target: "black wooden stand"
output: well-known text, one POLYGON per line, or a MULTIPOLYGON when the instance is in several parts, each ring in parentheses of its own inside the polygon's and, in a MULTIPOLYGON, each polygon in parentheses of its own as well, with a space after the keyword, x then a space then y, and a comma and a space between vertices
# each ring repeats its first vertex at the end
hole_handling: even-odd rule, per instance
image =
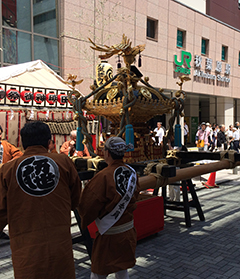
MULTIPOLYGON (((178 202, 176 201, 171 201, 167 198, 166 193, 166 187, 162 187, 162 195, 164 199, 164 213, 166 216, 166 210, 168 209, 178 211, 183 211, 185 216, 185 219, 186 227, 191 227, 190 207, 195 207, 197 211, 200 220, 204 222, 205 218, 200 204, 195 190, 195 184, 193 184, 191 179, 187 180, 185 180, 180 183, 173 184, 178 186, 182 186, 182 193, 183 201, 178 202), (188 188, 192 198, 193 199, 189 200, 188 195, 188 191, 187 186, 188 188)), ((158 189, 154 189, 153 195, 157 195, 158 193, 158 189)))

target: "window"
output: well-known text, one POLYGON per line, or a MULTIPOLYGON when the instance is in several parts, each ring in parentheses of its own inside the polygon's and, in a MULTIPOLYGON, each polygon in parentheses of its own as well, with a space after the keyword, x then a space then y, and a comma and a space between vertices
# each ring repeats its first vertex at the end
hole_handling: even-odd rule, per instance
POLYGON ((209 45, 209 40, 204 38, 202 38, 201 50, 201 54, 204 55, 208 55, 209 45))
POLYGON ((31 5, 30 0, 26 0, 16 1, 2 0, 2 13, 3 25, 7 27, 9 26, 13 28, 17 28, 23 30, 30 31, 31 29, 31 5))
POLYGON ((227 61, 228 47, 226 46, 222 46, 222 59, 220 60, 224 61, 227 61))
POLYGON ((178 29, 177 32, 177 47, 181 47, 179 48, 185 47, 185 42, 186 32, 178 29))
POLYGON ((153 39, 157 41, 157 35, 158 31, 157 33, 158 27, 158 21, 153 19, 147 18, 147 38, 149 39, 153 39))
POLYGON ((238 64, 240 67, 240 52, 239 52, 238 64))
POLYGON ((27 62, 31 60, 31 38, 30 34, 27 34, 19 31, 6 29, 4 27, 3 32, 3 55, 4 61, 2 62, 9 64, 15 64, 27 62))
POLYGON ((34 59, 40 59, 49 63, 49 67, 50 67, 55 71, 59 70, 58 69, 58 60, 59 54, 58 56, 59 51, 58 40, 52 39, 46 37, 38 36, 35 35, 34 38, 34 59))
POLYGON ((52 68, 55 70, 59 70, 59 45, 58 2, 60 1, 52 0, 2 0, 0 2, 2 13, 2 34, 1 38, 2 44, 2 54, 0 58, 0 66, 5 66, 11 64, 16 64, 38 59, 41 59, 50 64, 53 64, 52 68))

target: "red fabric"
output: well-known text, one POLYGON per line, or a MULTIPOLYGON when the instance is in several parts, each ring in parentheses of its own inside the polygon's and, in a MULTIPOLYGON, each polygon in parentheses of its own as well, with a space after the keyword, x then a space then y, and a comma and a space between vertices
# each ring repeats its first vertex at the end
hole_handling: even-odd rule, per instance
POLYGON ((92 145, 95 151, 96 149, 96 135, 91 135, 92 139, 92 145))

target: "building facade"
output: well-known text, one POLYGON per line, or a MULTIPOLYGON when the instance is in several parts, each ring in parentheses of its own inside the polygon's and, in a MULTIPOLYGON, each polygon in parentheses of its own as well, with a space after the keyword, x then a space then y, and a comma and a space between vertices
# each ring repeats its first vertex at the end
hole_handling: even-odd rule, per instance
MULTIPOLYGON (((215 19, 209 7, 219 1, 209 0, 194 1, 186 0, 179 1, 171 0, 124 0, 120 1, 114 0, 31 0, 6 1, 2 0, 2 27, 1 50, 1 66, 29 61, 30 60, 41 59, 58 72, 66 79, 69 73, 78 75, 78 79, 84 79, 83 83, 78 87, 85 96, 91 92, 89 85, 93 84, 95 76, 95 69, 99 60, 96 53, 90 47, 89 37, 98 44, 110 46, 120 42, 123 33, 131 40, 133 46, 140 44, 146 44, 146 48, 142 53, 142 66, 140 70, 144 77, 148 75, 150 84, 155 87, 164 89, 164 93, 170 96, 179 88, 177 84, 179 75, 188 75, 191 79, 182 86, 187 95, 185 107, 185 116, 189 125, 191 135, 190 140, 194 141, 196 130, 199 122, 204 121, 221 124, 229 125, 240 119, 240 31, 224 18, 215 19), (16 4, 9 7, 9 2, 16 4), (9 9, 13 13, 9 15, 9 9)), ((118 57, 111 57, 108 62, 113 65, 115 73, 117 67, 118 57)), ((224 2, 235 3, 238 12, 238 2, 233 0, 224 2)), ((165 116, 167 121, 170 116, 165 116)))
POLYGON ((53 0, 1 0, 0 11, 2 16, 1 27, 2 34, 0 42, 0 46, 1 52, 0 51, 1 66, 5 66, 9 65, 22 63, 34 60, 40 59, 48 63, 50 67, 59 72, 59 58, 60 54, 59 49, 59 34, 58 5, 57 1, 53 0))

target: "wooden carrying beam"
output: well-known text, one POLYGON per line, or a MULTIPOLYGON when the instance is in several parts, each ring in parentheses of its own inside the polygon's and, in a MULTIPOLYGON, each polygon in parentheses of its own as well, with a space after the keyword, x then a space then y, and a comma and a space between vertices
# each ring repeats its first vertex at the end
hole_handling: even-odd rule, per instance
MULTIPOLYGON (((176 170, 176 176, 168 178, 168 184, 172 184, 176 182, 193 178, 197 176, 209 173, 218 171, 219 170, 233 168, 240 165, 240 161, 236 162, 234 166, 232 166, 232 163, 228 160, 225 159, 218 162, 210 163, 204 165, 200 165, 181 169, 176 170)), ((141 191, 146 190, 150 188, 155 188, 157 187, 156 182, 157 182, 157 178, 155 176, 149 175, 148 176, 144 176, 139 178, 140 188, 141 191)), ((167 185, 163 185, 161 186, 165 186, 167 185)))

